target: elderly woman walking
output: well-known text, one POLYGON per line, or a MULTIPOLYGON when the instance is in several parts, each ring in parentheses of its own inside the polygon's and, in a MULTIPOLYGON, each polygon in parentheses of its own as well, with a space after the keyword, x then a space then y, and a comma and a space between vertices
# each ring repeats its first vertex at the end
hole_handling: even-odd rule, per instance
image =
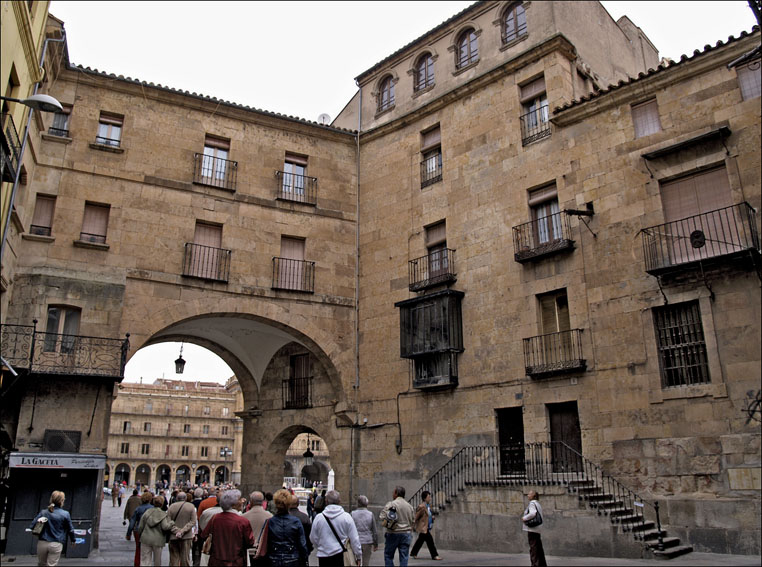
POLYGON ((136 531, 139 535, 141 548, 141 566, 146 567, 152 564, 160 567, 162 551, 167 541, 167 534, 174 534, 181 538, 183 531, 176 527, 174 523, 168 516, 167 512, 163 510, 164 500, 162 496, 155 496, 152 501, 154 507, 143 513, 136 531))
POLYGON ((205 539, 212 536, 209 566, 240 567, 247 565, 247 549, 254 546, 255 541, 250 522, 240 514, 241 500, 241 494, 239 490, 226 490, 219 498, 219 502, 222 512, 214 515, 203 530, 201 535, 205 539))
POLYGON ((55 491, 51 494, 49 506, 38 513, 29 527, 31 530, 40 518, 46 518, 46 523, 39 537, 37 549, 38 566, 57 566, 63 549, 63 545, 67 537, 75 545, 75 536, 73 524, 69 513, 63 507, 65 500, 65 492, 55 491))
POLYGON ((358 508, 350 513, 357 529, 362 550, 362 566, 369 566, 372 553, 378 549, 378 540, 377 529, 374 515, 367 508, 368 504, 368 500, 366 496, 360 495, 357 500, 358 508))

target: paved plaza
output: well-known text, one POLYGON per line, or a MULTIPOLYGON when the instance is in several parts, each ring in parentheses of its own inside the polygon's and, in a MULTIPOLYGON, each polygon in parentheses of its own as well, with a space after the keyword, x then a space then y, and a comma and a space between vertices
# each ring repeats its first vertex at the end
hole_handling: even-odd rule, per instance
MULTIPOLYGON (((110 499, 105 499, 102 504, 102 512, 100 548, 92 551, 88 559, 61 559, 60 565, 100 565, 129 566, 133 565, 134 549, 134 541, 125 540, 126 527, 122 525, 123 507, 113 507, 110 499)), ((410 565, 448 565, 519 566, 526 566, 530 565, 528 553, 518 554, 482 553, 439 549, 444 561, 433 561, 429 559, 424 546, 417 560, 410 559, 410 565)), ((692 553, 666 562, 671 565, 692 566, 757 566, 761 565, 760 556, 746 556, 700 553, 692 553)), ((663 565, 661 561, 651 560, 617 559, 593 557, 564 557, 559 550, 548 549, 548 564, 552 566, 602 566, 663 565)), ((0 563, 5 566, 12 565, 37 565, 36 556, 2 556, 0 563)), ((382 548, 372 556, 370 566, 380 566, 384 565, 382 548)), ((162 559, 162 565, 169 565, 168 547, 165 547, 162 559)), ((310 565, 317 565, 317 559, 314 553, 310 557, 310 565)), ((509 534, 510 537, 523 537, 523 534, 509 534)))

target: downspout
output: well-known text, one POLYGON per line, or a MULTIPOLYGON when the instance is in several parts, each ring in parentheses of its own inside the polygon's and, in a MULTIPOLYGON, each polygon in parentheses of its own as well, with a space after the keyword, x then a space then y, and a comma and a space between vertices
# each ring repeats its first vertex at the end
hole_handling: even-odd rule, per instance
POLYGON ((356 217, 355 221, 356 227, 355 244, 356 248, 355 261, 355 381, 353 387, 353 394, 356 420, 350 430, 350 484, 349 503, 350 509, 354 508, 355 446, 355 432, 359 424, 358 402, 360 381, 359 371, 360 367, 359 338, 360 331, 359 318, 359 284, 360 276, 359 272, 360 262, 360 224, 359 220, 360 208, 360 144, 359 139, 362 126, 362 90, 356 80, 358 88, 358 127, 355 135, 356 147, 356 217))

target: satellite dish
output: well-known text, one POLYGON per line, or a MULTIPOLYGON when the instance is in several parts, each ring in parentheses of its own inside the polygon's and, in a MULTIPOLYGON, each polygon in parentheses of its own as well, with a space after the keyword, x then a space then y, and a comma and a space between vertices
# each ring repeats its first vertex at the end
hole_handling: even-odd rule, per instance
POLYGON ((331 120, 330 116, 326 113, 321 113, 318 118, 318 122, 323 125, 325 125, 329 124, 331 120))

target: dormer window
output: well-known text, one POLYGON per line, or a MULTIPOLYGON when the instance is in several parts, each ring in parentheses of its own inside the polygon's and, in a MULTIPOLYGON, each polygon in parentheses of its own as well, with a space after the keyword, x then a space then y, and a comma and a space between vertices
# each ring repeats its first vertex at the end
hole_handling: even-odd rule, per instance
POLYGON ((414 92, 418 92, 424 90, 434 85, 434 61, 432 56, 430 53, 426 53, 419 58, 415 68, 414 92))
POLYGON ((502 40, 505 45, 527 34, 526 14, 522 3, 516 3, 509 6, 504 14, 503 21, 503 29, 502 40))
POLYGON ((457 43, 457 51, 456 68, 460 69, 465 67, 478 61, 479 57, 478 50, 478 43, 476 31, 472 28, 469 28, 461 34, 457 43))
POLYGON ((390 109, 394 106, 395 99, 394 98, 394 82, 393 77, 390 75, 385 77, 380 84, 380 88, 378 96, 378 112, 381 112, 390 109))

